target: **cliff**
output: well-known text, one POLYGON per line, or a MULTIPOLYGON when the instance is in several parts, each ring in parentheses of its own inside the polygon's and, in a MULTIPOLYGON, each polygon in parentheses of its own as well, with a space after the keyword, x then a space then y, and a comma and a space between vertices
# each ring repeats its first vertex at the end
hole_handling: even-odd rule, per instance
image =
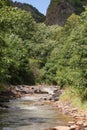
POLYGON ((44 22, 48 25, 53 25, 57 24, 61 26, 63 26, 66 22, 68 17, 73 13, 79 14, 84 10, 83 6, 87 4, 87 0, 51 0, 50 4, 48 8, 46 16, 46 21, 44 22))

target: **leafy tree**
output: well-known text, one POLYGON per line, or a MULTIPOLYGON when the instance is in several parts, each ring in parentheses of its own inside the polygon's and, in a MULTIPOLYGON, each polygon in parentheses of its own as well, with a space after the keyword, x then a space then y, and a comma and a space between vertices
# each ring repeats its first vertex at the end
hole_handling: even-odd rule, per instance
POLYGON ((0 8, 4 7, 5 6, 10 6, 12 2, 11 0, 1 0, 0 3, 0 8))
POLYGON ((28 12, 32 12, 31 13, 33 17, 37 23, 44 22, 45 20, 45 16, 36 9, 36 8, 29 4, 17 2, 18 1, 12 3, 14 4, 11 4, 15 7, 17 7, 28 12))
POLYGON ((0 30, 4 31, 4 33, 10 33, 10 34, 12 33, 18 35, 19 35, 20 38, 25 39, 31 39, 32 35, 33 37, 33 33, 35 30, 35 23, 30 13, 28 13, 25 11, 23 11, 15 7, 16 8, 9 7, 5 7, 1 9, 0 12, 0 30))
POLYGON ((7 70, 7 68, 3 59, 5 55, 5 49, 7 46, 2 36, 0 34, 0 80, 2 83, 5 79, 5 75, 7 70))
POLYGON ((31 69, 30 70, 29 59, 29 55, 26 46, 27 42, 25 41, 32 39, 32 37, 36 27, 35 27, 36 25, 30 13, 28 13, 24 11, 20 10, 16 8, 8 7, 3 7, 0 11, 0 27, 1 33, 5 43, 6 43, 7 47, 2 48, 1 54, 3 54, 2 61, 3 65, 0 68, 2 72, 2 68, 3 70, 3 76, 0 77, 2 77, 4 81, 14 84, 23 84, 21 83, 30 84, 34 84, 34 76, 31 69), (3 53, 2 52, 3 50, 3 53))
MULTIPOLYGON (((21 10, 17 8, 9 7, 5 6, 0 9, 0 82, 6 82, 12 84, 31 84, 42 83, 42 82, 50 84, 59 84, 61 87, 65 86, 69 86, 73 87, 77 89, 80 96, 83 100, 87 99, 87 7, 85 10, 80 16, 74 14, 73 13, 71 17, 69 17, 64 27, 54 26, 47 26, 44 24, 36 24, 31 15, 31 14, 25 11, 21 10)), ((55 3, 57 1, 56 0, 53 2, 55 3)))

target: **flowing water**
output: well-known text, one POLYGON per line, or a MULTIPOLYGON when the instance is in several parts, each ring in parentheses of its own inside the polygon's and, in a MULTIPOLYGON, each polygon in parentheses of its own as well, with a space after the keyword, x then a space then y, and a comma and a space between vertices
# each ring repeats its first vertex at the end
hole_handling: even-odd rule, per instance
POLYGON ((51 105, 47 105, 46 103, 45 105, 38 103, 40 102, 39 100, 41 97, 41 95, 37 95, 39 96, 34 96, 28 97, 28 96, 26 97, 14 100, 12 100, 8 103, 5 104, 9 107, 5 109, 0 109, 0 130, 44 130, 46 128, 55 127, 53 126, 62 125, 66 125, 69 119, 64 116, 59 113, 61 112, 58 112, 58 110, 53 109, 51 105))

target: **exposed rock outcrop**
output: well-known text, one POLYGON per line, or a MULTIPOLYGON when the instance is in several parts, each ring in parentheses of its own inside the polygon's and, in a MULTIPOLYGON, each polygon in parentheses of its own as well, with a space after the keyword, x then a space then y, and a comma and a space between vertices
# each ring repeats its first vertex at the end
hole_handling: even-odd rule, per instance
POLYGON ((58 25, 63 26, 66 22, 69 16, 73 13, 79 14, 84 10, 83 6, 87 4, 87 1, 82 0, 78 1, 74 0, 51 0, 50 4, 47 11, 46 18, 46 22, 45 20, 46 25, 58 25))
POLYGON ((74 13, 75 10, 74 9, 69 3, 63 0, 60 2, 55 2, 54 4, 50 4, 50 5, 47 11, 46 20, 46 24, 49 25, 57 24, 61 26, 64 25, 68 17, 73 13, 74 13))

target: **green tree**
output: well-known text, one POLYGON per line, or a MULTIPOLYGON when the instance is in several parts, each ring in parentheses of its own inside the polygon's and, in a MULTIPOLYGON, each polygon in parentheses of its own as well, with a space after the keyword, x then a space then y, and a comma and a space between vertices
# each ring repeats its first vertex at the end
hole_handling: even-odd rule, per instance
MULTIPOLYGON (((30 70, 29 60, 29 56, 27 48, 26 49, 27 40, 30 42, 36 29, 36 24, 33 19, 30 13, 29 13, 25 11, 20 10, 17 8, 7 7, 3 7, 0 11, 0 31, 4 40, 4 43, 5 41, 7 47, 3 47, 3 45, 2 48, 0 52, 3 56, 0 64, 3 66, 0 66, 1 72, 3 72, 3 76, 0 76, 4 79, 2 80, 13 84, 23 84, 21 83, 30 84, 34 84, 34 76, 31 69, 30 70)), ((2 44, 2 42, 0 43, 2 44)))
POLYGON ((10 6, 12 2, 12 0, 1 0, 0 3, 0 8, 4 7, 5 6, 10 6))
POLYGON ((35 30, 35 23, 30 13, 26 12, 27 11, 22 11, 22 10, 15 7, 16 8, 9 7, 5 7, 1 9, 0 12, 0 30, 1 30, 5 33, 13 34, 20 35, 18 36, 24 40, 25 39, 31 39, 31 37, 32 37, 35 30))
POLYGON ((5 80, 5 76, 7 69, 6 65, 3 59, 5 55, 5 49, 7 46, 2 36, 0 34, 0 82, 3 82, 5 80))

